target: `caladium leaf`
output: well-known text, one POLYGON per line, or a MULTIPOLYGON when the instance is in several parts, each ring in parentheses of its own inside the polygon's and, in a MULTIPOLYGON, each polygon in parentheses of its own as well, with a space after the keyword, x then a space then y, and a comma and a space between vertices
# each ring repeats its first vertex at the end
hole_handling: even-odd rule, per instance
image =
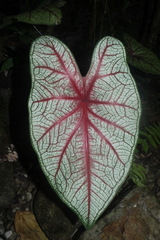
POLYGON ((86 228, 90 228, 92 226, 112 200, 120 187, 126 178, 132 162, 132 158, 137 139, 140 113, 140 103, 138 93, 133 79, 126 62, 125 50, 121 42, 114 38, 110 37, 103 38, 97 45, 94 51, 90 68, 86 76, 82 77, 73 56, 68 48, 61 42, 54 37, 42 36, 36 40, 32 45, 30 55, 32 82, 32 86, 29 101, 30 125, 30 130, 33 146, 38 155, 41 166, 49 182, 59 196, 79 217, 86 228))
POLYGON ((21 14, 14 16, 14 18, 18 20, 20 22, 24 22, 29 24, 33 24, 50 25, 56 25, 60 24, 62 15, 61 12, 62 11, 58 8, 53 7, 51 6, 47 6, 49 7, 39 8, 38 8, 32 11, 25 12, 21 14))
POLYGON ((126 34, 124 34, 124 42, 126 49, 127 55, 127 59, 130 64, 135 67, 139 69, 144 72, 153 74, 158 75, 160 74, 160 59, 151 51, 138 42, 133 38, 130 36, 126 34))

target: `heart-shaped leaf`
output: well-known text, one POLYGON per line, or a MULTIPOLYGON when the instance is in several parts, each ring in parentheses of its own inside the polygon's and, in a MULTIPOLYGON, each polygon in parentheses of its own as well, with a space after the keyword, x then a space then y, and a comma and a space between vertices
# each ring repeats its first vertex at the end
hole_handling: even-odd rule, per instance
POLYGON ((158 75, 160 74, 160 59, 151 51, 147 48, 143 46, 143 45, 139 43, 133 38, 126 34, 124 34, 124 41, 126 49, 127 55, 127 59, 130 64, 135 67, 136 67, 142 71, 153 74, 158 75))
POLYGON ((121 42, 114 38, 110 37, 103 38, 97 45, 94 51, 90 69, 85 77, 82 77, 71 53, 65 45, 54 37, 43 36, 35 40, 31 48, 30 58, 31 64, 32 86, 29 100, 30 128, 33 146, 38 155, 42 169, 51 185, 59 196, 79 217, 86 228, 91 227, 109 204, 126 178, 132 162, 132 158, 137 139, 140 113, 140 103, 138 93, 133 79, 127 66, 124 48, 121 42))
POLYGON ((56 25, 60 24, 62 15, 60 9, 50 6, 51 7, 38 8, 32 11, 25 12, 21 14, 14 16, 12 16, 20 22, 24 22, 29 24, 33 24, 50 25, 56 25))

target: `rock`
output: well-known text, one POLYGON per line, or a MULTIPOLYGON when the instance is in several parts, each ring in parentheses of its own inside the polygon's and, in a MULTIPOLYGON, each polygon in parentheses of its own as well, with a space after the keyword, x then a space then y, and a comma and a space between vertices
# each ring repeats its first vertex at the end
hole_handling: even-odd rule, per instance
POLYGON ((137 187, 131 191, 111 212, 100 219, 93 227, 93 228, 87 231, 81 236, 79 240, 97 240, 95 239, 106 240, 110 239, 119 240, 155 240, 159 239, 160 233, 160 205, 155 196, 152 195, 150 191, 146 188, 141 188, 137 187))
POLYGON ((160 209, 158 209, 155 207, 156 208, 152 208, 151 211, 152 216, 156 219, 158 219, 156 220, 160 222, 160 209))
POLYGON ((13 163, 5 162, 1 163, 0 164, 0 184, 0 207, 8 206, 9 205, 13 203, 16 195, 16 188, 14 180, 14 174, 13 163))
POLYGON ((5 232, 4 236, 7 240, 8 239, 12 236, 12 231, 10 230, 6 232, 5 232))
POLYGON ((35 197, 34 204, 34 213, 38 222, 41 227, 41 228, 47 237, 47 238, 52 239, 61 240, 65 240, 69 238, 68 236, 70 236, 70 232, 72 232, 73 226, 69 220, 65 215, 61 209, 60 207, 59 207, 50 199, 43 193, 39 190, 35 197))
POLYGON ((29 192, 27 192, 25 198, 26 202, 27 202, 31 201, 32 197, 32 194, 29 192))

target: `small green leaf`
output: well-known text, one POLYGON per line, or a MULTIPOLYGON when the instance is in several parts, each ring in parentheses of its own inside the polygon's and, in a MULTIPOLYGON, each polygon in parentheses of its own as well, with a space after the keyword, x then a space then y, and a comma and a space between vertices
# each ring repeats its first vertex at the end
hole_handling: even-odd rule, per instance
POLYGON ((2 71, 7 70, 13 67, 14 65, 13 61, 13 57, 6 59, 2 64, 0 70, 0 72, 4 72, 2 71))
POLYGON ((20 22, 24 22, 30 24, 50 25, 56 25, 60 24, 62 15, 61 12, 60 8, 50 7, 49 6, 44 8, 39 8, 34 10, 30 12, 30 11, 14 16, 15 20, 16 19, 20 22))
POLYGON ((138 139, 137 143, 140 144, 142 144, 142 147, 146 154, 148 151, 148 145, 146 139, 138 139))
POLYGON ((154 124, 155 130, 157 135, 160 137, 160 129, 159 122, 157 126, 157 124, 154 124))
POLYGON ((146 177, 147 171, 145 168, 138 164, 134 163, 133 162, 131 169, 130 176, 133 182, 137 185, 141 187, 145 186, 146 177))
POLYGON ((148 145, 146 140, 144 140, 142 144, 143 149, 145 152, 146 154, 148 151, 148 145))
POLYGON ((140 134, 147 137, 149 141, 153 147, 157 148, 157 146, 152 136, 148 133, 141 131, 140 130, 140 134))
POLYGON ((157 132, 155 132, 154 126, 153 129, 151 125, 150 128, 148 127, 145 128, 152 136, 158 145, 159 143, 160 145, 160 140, 158 138, 157 132))
POLYGON ((150 134, 148 139, 153 147, 156 148, 157 148, 157 145, 152 136, 151 137, 150 134))
POLYGON ((124 34, 124 43, 126 48, 127 54, 127 61, 133 66, 139 69, 144 72, 153 74, 158 75, 160 74, 160 59, 151 51, 138 42, 133 38, 126 34, 124 34))
POLYGON ((155 124, 152 126, 153 125, 149 125, 150 130, 152 130, 156 135, 156 136, 160 138, 160 128, 157 127, 159 126, 155 124))
POLYGON ((54 3, 54 7, 60 8, 64 6, 67 2, 63 0, 59 0, 54 3))

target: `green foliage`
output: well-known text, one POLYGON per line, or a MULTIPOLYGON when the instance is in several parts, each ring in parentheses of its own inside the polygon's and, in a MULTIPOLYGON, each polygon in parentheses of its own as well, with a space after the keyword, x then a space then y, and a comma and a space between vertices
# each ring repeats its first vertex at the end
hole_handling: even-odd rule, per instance
POLYGON ((137 142, 139 144, 141 144, 142 148, 146 154, 148 152, 149 146, 152 146, 153 148, 157 148, 160 143, 160 123, 159 121, 156 125, 155 123, 152 125, 148 125, 150 126, 145 127, 144 131, 141 131, 139 132, 140 136, 137 142))
POLYGON ((0 29, 2 29, 7 26, 11 24, 15 23, 15 21, 22 22, 29 24, 44 25, 57 25, 61 23, 62 14, 60 9, 66 2, 62 0, 60 0, 55 3, 56 4, 51 4, 45 5, 43 4, 34 9, 33 10, 24 12, 17 15, 13 15, 8 17, 4 17, 2 20, 2 22, 0 25, 0 29))
POLYGON ((2 64, 0 68, 0 73, 4 71, 5 70, 11 69, 14 65, 13 61, 13 57, 6 59, 2 64))
POLYGON ((0 47, 3 49, 11 49, 11 55, 6 52, 0 55, 0 73, 6 70, 9 70, 8 73, 11 73, 12 68, 18 63, 20 62, 23 55, 23 50, 22 54, 16 55, 17 49, 20 45, 24 49, 29 46, 33 39, 37 37, 36 33, 41 34, 36 27, 30 26, 31 25, 46 25, 52 27, 61 23, 62 13, 60 8, 64 6, 66 2, 63 0, 48 1, 42 0, 36 0, 32 2, 27 1, 26 3, 22 3, 23 8, 24 12, 17 15, 5 16, 1 17, 0 30, 2 30, 2 34, 0 38, 0 47), (10 41, 10 36, 15 36, 17 42, 14 46, 14 42, 10 41), (24 23, 28 24, 24 28, 24 23), (7 36, 5 35, 7 29, 7 36), (4 31, 4 36, 3 34, 4 31))
POLYGON ((127 34, 124 34, 124 42, 127 54, 127 59, 128 63, 144 72, 153 74, 158 75, 160 74, 160 59, 151 51, 138 42, 133 38, 127 34))
POLYGON ((116 37, 122 41, 125 46, 127 54, 127 60, 129 64, 137 68, 146 73, 150 73, 156 75, 160 75, 160 60, 155 53, 160 51, 155 48, 159 46, 158 39, 160 17, 159 13, 160 5, 157 3, 156 7, 151 1, 148 4, 147 8, 150 9, 150 15, 143 10, 146 9, 146 1, 142 0, 125 0, 121 1, 109 0, 111 1, 104 0, 98 1, 92 0, 92 26, 91 37, 89 38, 95 39, 94 43, 103 36, 110 35, 116 37), (157 9, 154 13, 154 11, 157 7, 157 9), (154 6, 152 10, 153 4, 154 6))
POLYGON ((134 163, 133 162, 130 172, 130 177, 134 183, 138 186, 143 187, 147 185, 145 185, 146 179, 147 170, 145 168, 138 164, 134 163))
MULTIPOLYGON (((139 134, 139 138, 137 142, 138 145, 137 146, 136 150, 138 150, 138 148, 139 144, 146 154, 148 151, 150 146, 151 146, 156 149, 157 149, 158 146, 160 146, 160 122, 156 123, 158 124, 148 125, 148 126, 144 128, 144 131, 140 131, 139 134)), ((135 184, 141 187, 143 187, 145 186, 147 170, 139 164, 133 163, 130 172, 130 177, 135 184)))
MULTIPOLYGON (((159 75, 160 73, 160 59, 151 51, 139 42, 137 41, 137 37, 134 32, 137 32, 137 25, 136 23, 140 21, 143 13, 142 9, 144 8, 145 0, 135 1, 128 0, 120 1, 118 4, 117 1, 109 1, 105 0, 99 1, 91 0, 90 3, 86 3, 86 9, 91 10, 91 20, 89 34, 90 35, 88 39, 93 41, 93 46, 98 41, 104 36, 114 36, 122 41, 125 46, 126 51, 127 55, 127 59, 128 63, 144 72, 159 75), (123 22, 117 25, 115 23, 119 21, 119 17, 120 17, 123 22), (128 34, 124 34, 125 31, 128 34), (137 15, 133 13, 138 13, 137 15), (122 29, 122 24, 124 26, 122 29), (119 12, 121 15, 119 16, 119 12), (134 16, 133 18, 132 13, 134 16)), ((26 1, 26 3, 23 3, 21 7, 24 11, 20 14, 9 16, 3 18, 0 25, 0 29, 10 26, 8 25, 15 26, 17 25, 14 23, 20 22, 35 25, 43 25, 52 26, 57 25, 61 23, 62 13, 60 8, 66 4, 70 10, 70 15, 62 28, 63 29, 67 30, 70 23, 74 28, 78 28, 80 26, 75 24, 78 20, 77 14, 78 10, 74 8, 69 8, 70 4, 63 0, 47 0, 49 1, 41 0, 35 0, 33 1, 26 1)), ((24 34, 20 34, 24 30, 19 30, 13 32, 20 36, 18 37, 23 43, 28 40, 32 34, 32 41, 37 37, 32 33, 24 34)), ((1 71, 8 69, 13 67, 12 58, 7 59, 3 66, 1 66, 1 71)), ((48 35, 46 32, 42 32, 42 35, 48 35)), ((38 30, 35 26, 35 30, 36 28, 38 33, 38 30)), ((22 26, 23 29, 23 23, 22 26)))
POLYGON ((62 15, 61 12, 61 10, 52 6, 47 6, 49 7, 39 8, 38 8, 30 12, 30 11, 14 16, 14 18, 18 20, 20 22, 22 22, 30 24, 34 24, 49 25, 56 25, 60 24, 62 15))

